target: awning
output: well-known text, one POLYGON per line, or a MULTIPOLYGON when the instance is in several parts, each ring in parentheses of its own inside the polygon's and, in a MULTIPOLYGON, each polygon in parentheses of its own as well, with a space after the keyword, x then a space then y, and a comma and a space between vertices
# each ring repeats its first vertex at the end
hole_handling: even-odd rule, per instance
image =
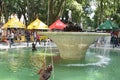
POLYGON ((26 28, 24 24, 20 22, 17 18, 12 18, 8 20, 8 22, 3 25, 3 29, 14 28, 26 28))
POLYGON ((63 30, 66 26, 62 21, 58 20, 56 21, 52 24, 49 26, 50 31, 51 30, 54 29, 58 29, 63 30))
POLYGON ((34 29, 41 30, 39 29, 43 30, 46 29, 44 30, 48 29, 48 26, 40 20, 38 19, 37 19, 31 23, 27 26, 27 29, 34 29))

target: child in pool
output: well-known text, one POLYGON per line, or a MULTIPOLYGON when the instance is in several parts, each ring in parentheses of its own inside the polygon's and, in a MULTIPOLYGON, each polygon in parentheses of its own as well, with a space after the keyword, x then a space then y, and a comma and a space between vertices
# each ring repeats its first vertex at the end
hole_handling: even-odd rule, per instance
POLYGON ((32 46, 32 51, 36 51, 37 49, 36 50, 36 45, 33 41, 32 46))

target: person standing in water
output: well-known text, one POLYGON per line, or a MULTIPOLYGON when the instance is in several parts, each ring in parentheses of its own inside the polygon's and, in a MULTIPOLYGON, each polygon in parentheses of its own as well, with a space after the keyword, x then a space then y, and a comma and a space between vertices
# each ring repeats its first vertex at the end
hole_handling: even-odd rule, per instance
POLYGON ((43 64, 39 71, 38 72, 39 76, 40 74, 40 79, 38 80, 48 80, 50 78, 53 66, 52 68, 52 64, 50 64, 46 67, 45 63, 43 63, 43 64))
POLYGON ((33 41, 32 46, 32 51, 37 51, 36 45, 33 41))

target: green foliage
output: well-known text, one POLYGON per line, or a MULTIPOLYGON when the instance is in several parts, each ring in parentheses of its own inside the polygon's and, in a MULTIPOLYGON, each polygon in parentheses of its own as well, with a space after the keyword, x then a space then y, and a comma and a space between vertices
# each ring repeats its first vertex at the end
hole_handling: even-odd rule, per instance
POLYGON ((38 17, 39 18, 44 22, 45 22, 46 24, 48 19, 50 23, 54 22, 57 18, 57 17, 65 15, 66 9, 70 9, 72 12, 72 18, 73 22, 78 22, 78 23, 82 22, 84 26, 94 26, 95 29, 101 23, 106 20, 106 19, 108 16, 112 18, 113 16, 113 21, 120 26, 120 4, 120 0, 1 0, 5 2, 4 3, 2 7, 2 13, 5 17, 6 21, 7 21, 9 16, 13 13, 17 13, 19 18, 21 17, 21 14, 23 14, 26 22, 26 26, 28 24, 38 17), (96 3, 97 10, 96 8, 95 15, 93 20, 93 24, 92 25, 92 21, 89 17, 88 19, 88 15, 92 13, 92 11, 90 7, 90 2, 93 1, 96 3), (86 11, 86 8, 88 8, 90 9, 86 11), (49 10, 49 14, 48 12, 49 10), (27 17, 26 15, 27 13, 27 17))
MULTIPOLYGON (((96 12, 94 18, 94 23, 95 25, 94 26, 95 28, 99 26, 100 24, 106 20, 106 18, 111 18, 109 19, 113 18, 113 21, 117 24, 119 24, 120 22, 119 20, 118 22, 119 15, 118 17, 117 11, 119 7, 120 1, 120 0, 96 0, 97 6, 96 12), (116 15, 117 17, 116 19, 115 17, 116 15), (114 14, 114 18, 113 17, 114 14), (100 3, 101 3, 101 4, 100 5, 100 3)), ((120 25, 119 25, 119 26, 120 26, 120 25)))
POLYGON ((113 20, 117 25, 118 23, 119 29, 120 27, 120 14, 119 13, 115 13, 117 14, 113 15, 113 20))
POLYGON ((83 12, 83 10, 81 4, 80 4, 75 0, 66 0, 66 9, 70 9, 72 11, 72 15, 73 21, 78 22, 80 21, 81 15, 83 12))

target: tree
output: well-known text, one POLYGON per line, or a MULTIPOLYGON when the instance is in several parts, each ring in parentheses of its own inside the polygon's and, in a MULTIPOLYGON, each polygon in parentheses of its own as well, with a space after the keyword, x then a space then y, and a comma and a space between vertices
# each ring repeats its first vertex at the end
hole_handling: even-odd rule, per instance
POLYGON ((64 12, 66 12, 67 8, 68 9, 72 11, 72 21, 74 22, 78 22, 79 23, 81 19, 81 14, 82 16, 83 10, 82 5, 75 0, 66 0, 66 4, 64 12))
MULTIPOLYGON (((112 15, 117 15, 117 10, 119 9, 118 5, 119 7, 118 3, 120 3, 120 1, 116 0, 96 0, 97 4, 97 8, 95 12, 94 21, 95 26, 94 24, 95 28, 99 26, 97 25, 99 25, 107 19, 107 18, 112 19, 113 18, 113 22, 114 20, 117 24, 120 23, 115 20, 117 19, 112 17, 114 16, 112 15)), ((118 17, 119 19, 119 16, 118 17)))
POLYGON ((5 16, 5 20, 7 21, 10 15, 14 13, 16 13, 17 14, 19 19, 20 19, 21 15, 24 15, 24 17, 26 24, 27 25, 37 18, 39 18, 48 25, 49 25, 55 21, 57 19, 65 15, 66 15, 67 9, 71 10, 72 12, 72 21, 75 22, 79 23, 82 22, 86 24, 83 25, 88 26, 86 23, 92 22, 88 20, 87 20, 89 16, 93 11, 92 11, 90 3, 92 2, 92 1, 96 3, 96 8, 97 6, 95 13, 94 20, 95 28, 100 24, 108 17, 114 18, 113 19, 113 21, 117 23, 120 23, 119 19, 118 21, 120 14, 119 16, 120 6, 120 0, 0 0, 0 17, 1 15, 1 14, 5 16))
POLYGON ((48 12, 49 10, 48 14, 49 16, 48 19, 49 17, 48 25, 52 23, 62 15, 64 8, 65 4, 65 0, 49 0, 48 3, 48 12))
POLYGON ((62 14, 65 1, 66 0, 4 0, 4 9, 3 13, 7 21, 8 19, 8 17, 13 13, 17 13, 19 18, 20 18, 21 14, 22 16, 23 14, 25 19, 26 25, 28 24, 36 18, 40 18, 41 19, 45 22, 47 21, 47 18, 50 18, 48 19, 49 21, 47 22, 51 23, 57 19, 57 17, 61 15, 62 14), (49 15, 49 17, 46 16, 49 15), (49 14, 48 12, 49 10, 49 14))

